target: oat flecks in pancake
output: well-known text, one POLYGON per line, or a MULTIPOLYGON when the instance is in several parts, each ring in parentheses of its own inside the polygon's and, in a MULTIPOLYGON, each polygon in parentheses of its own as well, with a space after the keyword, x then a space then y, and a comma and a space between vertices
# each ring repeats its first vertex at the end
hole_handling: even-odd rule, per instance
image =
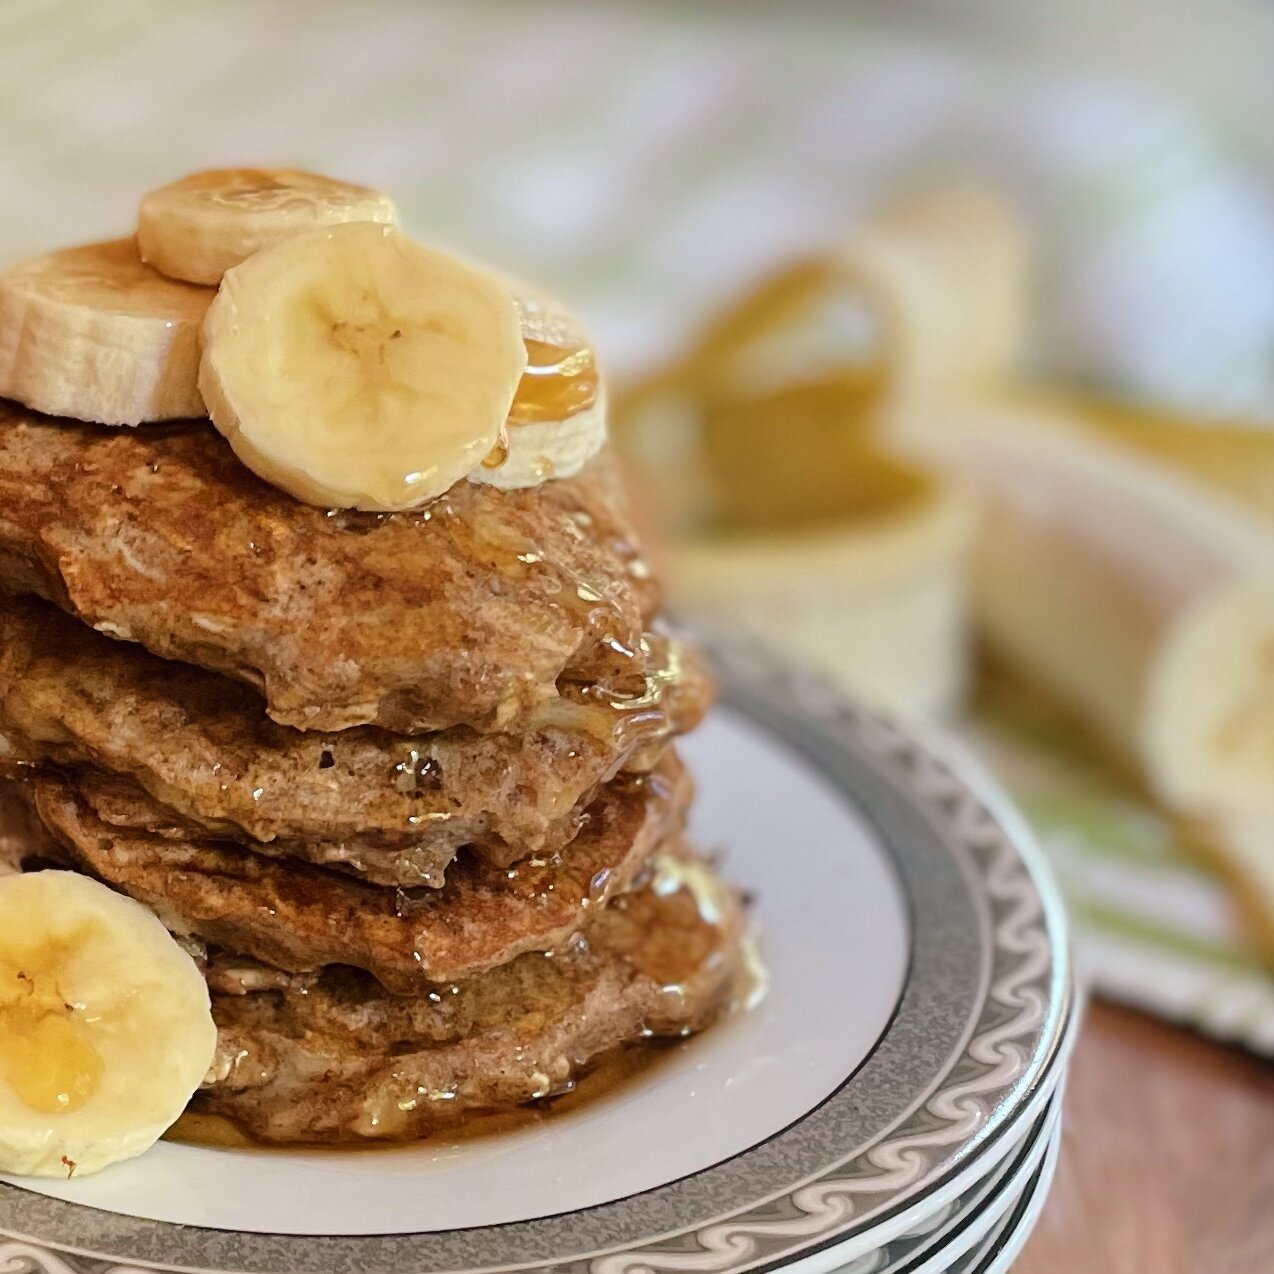
POLYGON ((571 936, 602 901, 628 887, 654 852, 682 827, 691 789, 685 771, 671 752, 650 776, 622 778, 607 786, 588 811, 582 833, 557 855, 531 858, 506 871, 468 859, 452 866, 445 890, 406 893, 367 884, 318 867, 272 860, 238 846, 114 827, 99 818, 92 805, 91 774, 81 786, 61 774, 36 775, 30 781, 40 819, 80 867, 154 909, 170 928, 289 971, 306 971, 337 962, 369 970, 388 990, 408 995, 424 983, 469 978, 527 952, 548 950, 571 936))
MULTIPOLYGON (((681 660, 679 677, 653 689, 650 703, 632 711, 587 707, 575 714, 584 726, 600 723, 602 730, 546 728, 518 735, 476 732, 466 726, 410 738, 368 726, 340 732, 298 731, 269 720, 255 691, 204 670, 160 659, 134 644, 110 641, 43 601, 0 598, 0 730, 8 759, 95 767, 130 776, 171 813, 149 817, 200 825, 218 836, 252 840, 309 861, 337 865, 378 883, 396 885, 442 884, 442 871, 460 846, 475 846, 488 860, 504 866, 529 853, 560 848, 576 833, 581 804, 621 768, 649 766, 651 754, 668 736, 692 728, 702 716, 709 693, 705 674, 693 660, 681 660)), ((556 717, 568 722, 576 709, 555 700, 556 717)), ((666 640, 651 639, 667 664, 666 640)))
POLYGON ((633 568, 638 552, 613 461, 602 454, 578 476, 515 492, 462 482, 423 512, 382 515, 327 512, 301 503, 252 476, 207 422, 109 431, 39 415, 0 401, 0 588, 45 596, 110 636, 138 642, 163 656, 211 668, 262 688, 275 720, 306 729, 339 729, 367 723, 413 733, 467 722, 480 728, 518 728, 566 677, 583 681, 627 675, 658 598, 646 571, 633 568))
POLYGON ((701 1028, 727 1004, 739 970, 743 922, 737 899, 718 883, 708 910, 686 889, 649 889, 619 898, 595 917, 585 937, 548 958, 531 953, 466 983, 410 998, 386 997, 366 976, 345 968, 293 977, 215 957, 208 971, 219 1035, 217 1059, 194 1108, 232 1118, 256 1139, 277 1142, 331 1142, 373 1138, 414 1139, 476 1111, 516 1105, 567 1087, 596 1056, 645 1034, 674 1036, 701 1028), (647 946, 684 952, 676 984, 669 987, 659 963, 646 960, 647 946))

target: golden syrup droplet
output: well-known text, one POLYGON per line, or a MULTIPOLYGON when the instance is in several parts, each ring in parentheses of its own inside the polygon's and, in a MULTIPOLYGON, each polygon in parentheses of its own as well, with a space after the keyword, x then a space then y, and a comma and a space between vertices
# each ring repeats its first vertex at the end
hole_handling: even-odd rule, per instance
POLYGON ((532 339, 525 339, 528 364, 517 390, 508 418, 511 424, 543 423, 564 420, 592 406, 597 398, 600 381, 592 350, 584 345, 565 348, 532 339))
POLYGON ((613 873, 612 868, 604 867, 595 873, 589 884, 589 898, 591 902, 599 903, 605 900, 611 889, 613 873))
POLYGON ((546 423, 563 420, 594 405, 598 397, 600 382, 593 351, 585 334, 574 319, 551 303, 536 298, 516 297, 516 302, 527 354, 528 364, 517 390, 508 418, 511 424, 546 423))
POLYGON ((76 1021, 74 1008, 64 1003, 51 975, 42 968, 43 961, 32 959, 21 969, 8 968, 0 972, 0 1076, 26 1106, 43 1114, 64 1114, 83 1106, 97 1091, 105 1068, 100 1054, 89 1039, 83 1023, 76 1021))
POLYGON ((224 1149, 250 1149, 258 1145, 240 1127, 227 1117, 187 1108, 163 1136, 166 1141, 213 1147, 224 1149))
POLYGON ((507 432, 507 427, 502 427, 500 434, 495 444, 482 461, 482 467, 486 469, 494 469, 499 467, 507 460, 509 453, 509 442, 507 432))

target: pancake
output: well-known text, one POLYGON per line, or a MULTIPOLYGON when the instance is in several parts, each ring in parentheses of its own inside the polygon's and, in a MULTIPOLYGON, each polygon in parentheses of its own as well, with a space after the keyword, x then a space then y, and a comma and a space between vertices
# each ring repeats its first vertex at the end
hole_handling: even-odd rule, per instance
POLYGON ((0 740, 6 762, 33 761, 96 767, 130 776, 167 810, 158 820, 235 839, 247 838, 311 862, 341 866, 374 882, 402 886, 441 885, 446 866, 458 850, 471 845, 488 861, 504 866, 528 854, 559 849, 576 834, 585 804, 618 771, 649 769, 668 737, 697 725, 710 695, 705 672, 665 638, 651 637, 641 695, 602 703, 590 687, 576 687, 544 708, 542 719, 556 723, 519 735, 476 732, 466 726, 409 738, 367 726, 340 732, 300 731, 270 721, 253 689, 201 669, 158 658, 135 644, 110 641, 41 600, 0 599, 0 740))
POLYGON ((519 729, 556 695, 559 681, 625 683, 643 670, 639 641, 658 604, 657 589, 639 555, 614 462, 603 453, 576 476, 513 492, 462 481, 423 511, 384 515, 315 509, 256 479, 207 421, 116 430, 43 416, 0 401, 0 589, 43 596, 109 636, 140 643, 158 655, 213 669, 261 689, 273 720, 299 728, 333 730, 368 724, 411 734, 465 724, 481 729, 519 729))
POLYGON ((35 773, 27 781, 42 823, 75 865, 152 908, 172 931, 249 956, 292 973, 341 962, 366 970, 391 992, 410 995, 423 984, 470 978, 529 951, 549 951, 579 930, 593 909, 629 887, 656 850, 681 829, 690 795, 689 779, 671 752, 650 775, 624 777, 607 785, 585 813, 581 833, 557 854, 532 857, 508 870, 464 858, 451 867, 445 889, 406 891, 374 886, 319 867, 273 860, 239 846, 183 835, 180 828, 152 830, 110 824, 96 810, 98 796, 119 805, 119 779, 106 777, 107 793, 100 793, 101 775, 35 773))
MULTIPOLYGON (((365 837, 358 843, 287 841, 247 842, 213 831, 179 814, 155 800, 131 778, 89 766, 78 766, 54 771, 82 797, 96 819, 120 835, 138 834, 167 841, 213 843, 259 853, 274 859, 292 859, 332 870, 369 882, 403 890, 444 888, 447 870, 455 859, 455 850, 447 845, 377 846, 365 837)), ((43 767, 19 771, 24 779, 49 770, 43 767)), ((581 822, 576 818, 573 829, 577 835, 581 822)))
POLYGON ((702 865, 661 863, 652 887, 617 898, 595 917, 585 936, 547 958, 531 953, 469 982, 409 998, 387 996, 364 974, 338 967, 307 976, 287 976, 215 956, 207 972, 219 1034, 216 1060, 192 1109, 231 1118, 252 1137, 263 1142, 336 1142, 371 1138, 414 1139, 476 1112, 504 1108, 568 1090, 592 1060, 626 1042, 649 1036, 679 1036, 703 1027, 726 1006, 737 984, 743 924, 738 902, 702 865))

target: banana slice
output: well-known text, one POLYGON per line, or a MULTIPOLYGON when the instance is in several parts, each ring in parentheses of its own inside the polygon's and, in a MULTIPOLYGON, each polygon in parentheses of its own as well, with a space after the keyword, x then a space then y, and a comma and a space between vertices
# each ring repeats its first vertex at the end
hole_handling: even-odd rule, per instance
POLYGON ((470 474, 470 480, 507 489, 533 486, 553 478, 566 478, 580 471, 605 443, 607 431, 607 399, 588 338, 573 318, 551 302, 531 295, 521 287, 516 301, 527 358, 527 366, 511 406, 503 439, 482 465, 470 474))
POLYGON ((606 439, 606 395, 600 390, 593 405, 563 420, 544 423, 508 424, 504 441, 498 443, 489 459, 469 475, 471 481, 507 489, 531 487, 552 479, 574 476, 600 450, 606 439))
POLYGON ((227 169, 200 172, 148 193, 141 201, 137 237, 142 259, 170 278, 217 286, 225 273, 258 251, 299 233, 348 222, 394 223, 397 215, 391 199, 375 190, 314 174, 290 169, 227 169))
MULTIPOLYGON (((1271 576, 1264 580, 1239 580, 1219 590, 1178 624, 1156 658, 1150 674, 1143 717, 1142 747, 1154 785, 1163 797, 1180 808, 1235 815, 1262 812, 1274 817, 1274 541, 1271 537, 1271 576)), ((1266 846, 1274 880, 1274 847, 1266 846)))
POLYGON ((199 328, 215 293, 165 278, 143 265, 132 240, 120 240, 60 250, 22 263, 0 274, 0 393, 43 413, 115 425, 207 415, 198 390, 199 328))
POLYGON ((512 294, 498 279, 449 256, 417 244, 392 227, 358 222, 295 236, 260 252, 228 272, 206 318, 199 384, 214 423, 244 463, 265 480, 312 504, 383 512, 420 507, 478 467, 497 445, 528 359, 512 294))
POLYGON ((205 983, 195 964, 147 909, 86 877, 62 870, 0 877, 0 1170, 16 1174, 61 1177, 86 1175, 147 1150, 177 1118, 211 1065, 217 1039, 205 983))

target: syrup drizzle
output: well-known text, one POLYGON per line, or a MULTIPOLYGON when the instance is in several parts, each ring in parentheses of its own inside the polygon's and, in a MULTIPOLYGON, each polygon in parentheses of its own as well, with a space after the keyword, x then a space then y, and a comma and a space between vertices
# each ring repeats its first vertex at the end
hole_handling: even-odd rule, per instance
MULTIPOLYGON (((663 995, 673 1000, 693 993, 695 982, 719 976, 720 962, 727 958, 722 921, 725 888, 701 862, 665 854, 645 873, 644 886, 615 900, 600 919, 605 929, 598 937, 643 975, 659 984, 663 995)), ((647 1037, 610 1050, 592 1063, 581 1077, 558 1080, 544 1074, 541 1096, 512 1110, 473 1112, 447 1118, 425 1137, 406 1142, 387 1139, 323 1146, 301 1146, 302 1151, 317 1154, 358 1151, 383 1153, 425 1144, 440 1149, 535 1128, 576 1115, 652 1079, 696 1045, 693 1039, 647 1037)), ((167 1139, 224 1148, 267 1150, 279 1148, 256 1142, 230 1119, 195 1109, 187 1112, 167 1134, 167 1139)), ((745 939, 743 955, 724 1013, 743 1012, 754 1008, 764 996, 765 976, 751 939, 745 939)), ((580 937, 549 956, 569 960, 574 951, 586 951, 589 939, 580 937)), ((438 1000, 461 991, 459 986, 440 986, 428 998, 438 1000)), ((386 1111, 368 1127, 393 1128, 393 1111, 386 1111)), ((438 1110, 446 1109, 446 1091, 425 1095, 438 1110)), ((606 881, 596 884, 604 895, 606 881)))

